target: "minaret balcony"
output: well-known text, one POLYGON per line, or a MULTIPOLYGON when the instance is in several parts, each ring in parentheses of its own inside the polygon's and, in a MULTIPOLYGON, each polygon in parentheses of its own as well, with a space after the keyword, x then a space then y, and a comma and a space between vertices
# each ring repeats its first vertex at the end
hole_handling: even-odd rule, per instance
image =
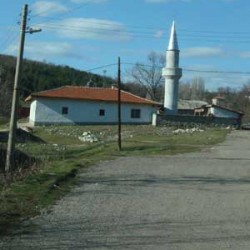
POLYGON ((162 72, 162 76, 172 78, 180 78, 182 75, 182 69, 180 68, 163 68, 162 72))

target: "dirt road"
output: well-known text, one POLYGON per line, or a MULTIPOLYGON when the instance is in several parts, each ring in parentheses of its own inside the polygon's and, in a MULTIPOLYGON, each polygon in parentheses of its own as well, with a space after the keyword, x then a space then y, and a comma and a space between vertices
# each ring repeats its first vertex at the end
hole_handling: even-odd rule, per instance
POLYGON ((34 226, 26 232, 22 232, 14 236, 1 238, 0 249, 61 249, 124 249, 211 250, 237 249, 250 250, 250 132, 244 131, 235 131, 230 134, 225 142, 205 152, 180 155, 168 157, 140 157, 122 158, 112 161, 102 163, 81 174, 79 185, 68 195, 52 208, 52 212, 33 219, 34 226))

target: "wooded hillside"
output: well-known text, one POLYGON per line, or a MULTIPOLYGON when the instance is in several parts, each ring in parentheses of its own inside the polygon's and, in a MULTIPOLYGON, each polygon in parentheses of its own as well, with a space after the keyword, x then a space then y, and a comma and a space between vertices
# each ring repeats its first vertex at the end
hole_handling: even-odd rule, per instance
MULTIPOLYGON (((109 77, 105 77, 95 74, 90 73, 83 71, 77 70, 68 66, 62 66, 51 64, 35 61, 25 59, 23 65, 22 73, 22 77, 20 85, 20 99, 23 100, 31 93, 35 92, 54 88, 66 85, 86 86, 86 85, 99 87, 103 86, 104 81, 105 82, 105 86, 109 86, 115 83, 114 79, 109 77)), ((15 74, 16 58, 12 56, 0 55, 0 115, 5 116, 9 114, 11 103, 12 90, 14 81, 15 74)))

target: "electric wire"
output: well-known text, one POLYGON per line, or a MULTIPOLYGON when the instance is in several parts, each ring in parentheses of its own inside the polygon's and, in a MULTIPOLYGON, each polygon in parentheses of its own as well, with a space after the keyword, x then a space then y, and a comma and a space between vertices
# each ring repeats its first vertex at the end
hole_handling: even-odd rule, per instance
POLYGON ((11 47, 12 44, 17 41, 19 34, 19 33, 15 31, 18 31, 17 30, 13 29, 13 28, 9 30, 6 36, 3 40, 2 39, 0 45, 1 51, 7 50, 6 49, 7 47, 11 47))
MULTIPOLYGON (((187 41, 191 40, 200 41, 206 39, 206 42, 223 42, 227 42, 250 43, 250 32, 234 31, 229 32, 225 31, 199 30, 195 30, 179 29, 180 32, 178 37, 182 37, 182 40, 187 41), (241 40, 246 39, 248 40, 241 40)), ((127 29, 118 32, 124 32, 129 35, 133 35, 133 37, 151 38, 155 38, 159 39, 160 38, 155 36, 155 33, 160 30, 162 31, 162 26, 161 28, 146 26, 130 25, 126 25, 120 24, 120 26, 127 29), (150 30, 152 32, 145 32, 150 30)), ((43 27, 51 30, 61 28, 65 30, 72 31, 83 31, 93 32, 98 30, 92 27, 88 29, 83 27, 81 28, 67 25, 63 24, 55 23, 49 23, 48 21, 47 26, 43 27)), ((77 9, 79 9, 86 5, 91 3, 91 0, 87 1, 89 2, 85 2, 75 7, 71 8, 65 13, 61 14, 58 18, 45 17, 48 19, 42 22, 38 23, 34 23, 34 25, 39 25, 37 24, 44 25, 47 21, 56 20, 60 20, 66 15, 73 12, 77 9)), ((91 22, 86 19, 84 21, 85 24, 91 23, 89 24, 95 24, 99 26, 113 27, 112 24, 105 23, 100 21, 101 22, 91 20, 91 22)), ((47 13, 44 11, 31 16, 32 17, 42 17, 41 15, 47 13)), ((107 29, 103 29, 99 27, 98 32, 103 32, 107 31, 107 29)), ((159 37, 164 38, 168 35, 164 34, 166 35, 159 37)), ((65 0, 62 4, 67 2, 65 0)), ((108 29, 110 31, 113 29, 108 29)))
POLYGON ((1 39, 0 45, 0 49, 1 51, 5 51, 7 47, 11 47, 14 42, 18 39, 19 33, 19 28, 17 24, 20 17, 19 14, 15 19, 15 25, 1 26, 5 29, 7 29, 7 35, 6 33, 3 39, 1 39))
MULTIPOLYGON (((131 38, 145 38, 164 39, 168 37, 168 35, 164 34, 159 37, 156 36, 156 31, 151 32, 142 30, 140 31, 135 31, 132 29, 126 30, 127 27, 119 24, 119 23, 110 24, 99 21, 99 27, 91 27, 91 25, 84 27, 85 26, 80 27, 71 25, 54 23, 49 23, 42 28, 49 30, 69 31, 76 32, 87 32, 93 34, 93 33, 98 34, 102 34, 106 32, 113 32, 114 35, 119 34, 124 36, 128 36, 131 38)), ((211 42, 216 42, 239 43, 250 43, 250 32, 248 36, 244 35, 245 36, 239 36, 235 37, 231 34, 227 37, 220 36, 216 37, 207 35, 190 35, 179 33, 180 40, 185 41, 194 41, 198 42, 202 41, 211 42)), ((84 20, 84 25, 89 24, 97 24, 98 22, 84 20)), ((84 36, 87 37, 87 34, 84 36)), ((81 37, 81 35, 78 36, 81 37)))
MULTIPOLYGON (((250 75, 250 71, 233 71, 229 70, 225 71, 221 70, 203 70, 188 68, 182 68, 182 70, 188 72, 205 73, 218 74, 235 75, 250 75)), ((152 68, 152 65, 146 64, 137 63, 127 62, 121 62, 121 65, 141 66, 144 67, 152 68)), ((86 70, 88 72, 94 71, 100 69, 109 67, 117 65, 117 63, 112 63, 108 64, 100 66, 86 70)), ((163 68, 160 66, 159 66, 153 66, 159 69, 163 68)))
MULTIPOLYGON (((32 25, 37 25, 45 23, 52 20, 62 20, 63 18, 71 13, 72 13, 77 10, 81 9, 82 7, 87 5, 91 3, 91 0, 88 1, 83 3, 78 5, 79 6, 76 6, 72 8, 71 8, 64 13, 60 15, 58 16, 60 17, 45 17, 45 18, 41 15, 46 13, 46 11, 41 12, 34 15, 31 15, 32 18, 37 17, 44 18, 43 21, 37 22, 39 23, 35 23, 32 25)), ((62 4, 65 2, 65 3, 69 1, 65 0, 62 4)))

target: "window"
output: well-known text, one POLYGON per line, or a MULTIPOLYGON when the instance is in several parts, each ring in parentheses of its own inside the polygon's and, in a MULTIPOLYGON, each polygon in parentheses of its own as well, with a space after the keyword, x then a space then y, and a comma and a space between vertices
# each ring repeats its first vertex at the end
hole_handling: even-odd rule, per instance
POLYGON ((68 113, 68 107, 62 107, 62 113, 63 115, 67 115, 68 113))
POLYGON ((99 112, 99 116, 105 116, 105 110, 104 109, 100 109, 99 112))
POLYGON ((141 110, 139 109, 131 109, 131 118, 140 118, 141 116, 141 110))

